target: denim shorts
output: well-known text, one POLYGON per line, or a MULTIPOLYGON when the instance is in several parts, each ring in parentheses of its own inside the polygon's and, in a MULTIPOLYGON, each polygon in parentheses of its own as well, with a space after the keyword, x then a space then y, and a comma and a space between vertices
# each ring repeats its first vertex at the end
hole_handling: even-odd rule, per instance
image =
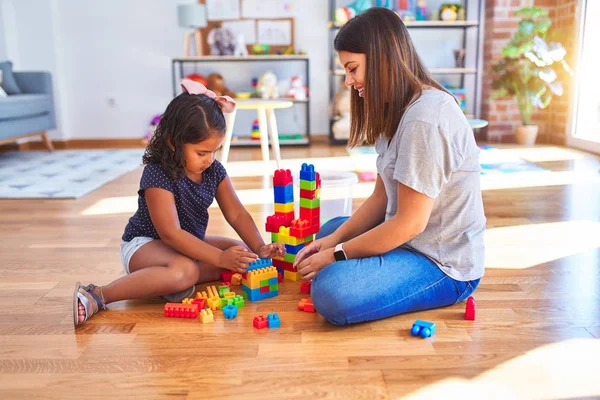
POLYGON ((126 274, 130 274, 129 265, 131 258, 136 251, 146 244, 156 239, 147 237, 134 237, 130 242, 122 241, 120 248, 121 259, 126 274))

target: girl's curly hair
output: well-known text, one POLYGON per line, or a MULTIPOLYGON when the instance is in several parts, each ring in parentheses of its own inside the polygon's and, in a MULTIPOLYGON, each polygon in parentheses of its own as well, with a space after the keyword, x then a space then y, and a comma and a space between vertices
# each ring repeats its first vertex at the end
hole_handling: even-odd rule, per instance
POLYGON ((170 102, 161 118, 160 122, 144 153, 143 164, 158 163, 168 172, 172 179, 177 180, 183 176, 185 164, 183 148, 184 144, 201 142, 213 134, 224 136, 226 127, 225 119, 222 110, 216 101, 204 95, 194 95, 182 93, 170 102))

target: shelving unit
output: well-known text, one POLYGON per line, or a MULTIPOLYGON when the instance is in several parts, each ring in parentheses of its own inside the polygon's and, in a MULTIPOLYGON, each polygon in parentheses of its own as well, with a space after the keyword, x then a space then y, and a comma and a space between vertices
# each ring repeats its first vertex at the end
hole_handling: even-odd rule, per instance
MULTIPOLYGON (((186 64, 195 69, 199 66, 211 63, 237 63, 260 62, 275 62, 279 63, 286 62, 301 62, 304 66, 304 74, 308 95, 307 100, 301 100, 282 98, 295 104, 293 106, 305 107, 305 136, 301 139, 288 140, 280 138, 280 146, 308 146, 311 140, 310 135, 310 92, 309 69, 309 60, 308 56, 298 55, 249 55, 244 57, 236 56, 204 56, 178 57, 172 59, 172 82, 173 96, 177 96, 179 92, 179 82, 185 75, 186 64)), ((238 138, 230 145, 233 147, 256 147, 260 146, 260 141, 252 140, 244 138, 238 138)), ((241 102, 245 101, 240 99, 241 102)))
MULTIPOLYGON (((462 30, 462 44, 466 51, 474 53, 474 65, 461 68, 450 67, 446 68, 430 68, 429 71, 434 75, 455 75, 460 76, 460 85, 464 88, 466 76, 474 76, 473 92, 469 99, 473 104, 473 113, 467 114, 467 118, 479 118, 481 107, 481 84, 483 65, 483 51, 482 47, 483 39, 483 28, 485 17, 484 0, 463 0, 462 3, 465 10, 465 20, 455 21, 404 21, 405 25, 409 29, 462 30), (475 48, 467 48, 467 30, 476 30, 475 48), (469 19, 469 3, 477 5, 477 12, 474 19, 469 19)), ((333 48, 333 41, 337 32, 341 27, 333 23, 337 0, 329 0, 329 12, 330 18, 329 29, 330 33, 329 44, 329 62, 330 99, 331 109, 329 134, 330 144, 348 144, 346 139, 336 139, 333 134, 332 128, 335 121, 334 117, 335 111, 335 97, 338 79, 346 73, 335 65, 335 52, 333 48)))

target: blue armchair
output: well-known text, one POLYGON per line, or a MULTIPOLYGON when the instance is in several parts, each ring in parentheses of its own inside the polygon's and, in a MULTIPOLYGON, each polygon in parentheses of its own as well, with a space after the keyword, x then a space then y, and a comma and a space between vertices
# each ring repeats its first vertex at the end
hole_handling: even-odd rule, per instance
POLYGON ((40 135, 49 151, 55 150, 45 131, 56 128, 51 74, 44 72, 14 72, 13 74, 22 94, 17 94, 0 97, 0 144, 14 142, 21 138, 40 135))

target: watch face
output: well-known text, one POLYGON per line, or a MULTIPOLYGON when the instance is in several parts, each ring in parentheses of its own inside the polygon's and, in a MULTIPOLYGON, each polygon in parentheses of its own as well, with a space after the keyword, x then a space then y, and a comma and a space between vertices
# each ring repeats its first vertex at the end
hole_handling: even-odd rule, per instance
POLYGON ((343 252, 344 251, 339 250, 339 251, 334 252, 334 257, 336 261, 341 261, 346 260, 346 258, 343 252))

